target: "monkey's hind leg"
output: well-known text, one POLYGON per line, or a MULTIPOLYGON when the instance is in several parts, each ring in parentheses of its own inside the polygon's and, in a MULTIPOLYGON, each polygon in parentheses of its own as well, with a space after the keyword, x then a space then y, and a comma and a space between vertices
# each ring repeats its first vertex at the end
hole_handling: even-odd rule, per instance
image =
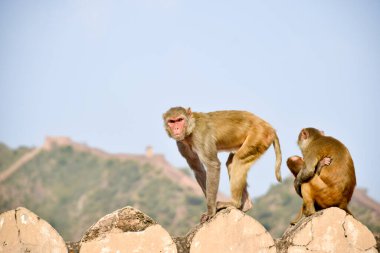
POLYGON ((247 175, 250 168, 254 161, 253 159, 246 161, 248 160, 241 160, 235 157, 233 164, 232 163, 231 180, 230 185, 231 189, 232 205, 238 208, 244 207, 244 202, 242 202, 242 198, 247 198, 248 193, 244 194, 246 190, 247 184, 247 175))
MULTIPOLYGON (((230 183, 232 202, 226 202, 222 204, 229 206, 233 206, 239 209, 245 206, 243 202, 242 204, 243 193, 246 189, 247 183, 247 175, 249 170, 252 165, 268 148, 271 143, 265 143, 256 140, 255 136, 251 135, 253 136, 248 136, 244 143, 236 153, 233 157, 229 167, 231 167, 230 172, 230 183)), ((244 196, 245 199, 249 196, 244 196)))
MULTIPOLYGON (((247 184, 243 190, 241 202, 242 203, 239 209, 243 211, 244 212, 246 212, 251 209, 253 205, 248 192, 247 189, 247 184)), ((234 153, 230 153, 226 163, 226 166, 228 170, 228 174, 230 179, 231 179, 231 174, 232 166, 231 166, 234 155, 234 153)), ((233 205, 232 202, 218 202, 217 205, 217 209, 219 210, 233 205)))
POLYGON ((313 196, 312 194, 313 190, 310 183, 305 183, 301 185, 301 191, 303 199, 303 213, 305 216, 309 216, 315 213, 316 212, 314 202, 313 196))
POLYGON ((307 216, 309 216, 315 213, 316 212, 315 208, 314 201, 311 194, 311 188, 309 183, 305 183, 301 185, 301 189, 303 198, 303 203, 301 208, 297 215, 290 223, 292 225, 294 225, 300 221, 304 215, 307 216))
MULTIPOLYGON (((246 212, 251 209, 253 205, 247 189, 247 183, 246 186, 244 188, 242 197, 241 202, 242 203, 240 208, 238 208, 244 212, 246 212)), ((230 154, 228 157, 226 165, 228 170, 228 174, 230 177, 231 179, 231 173, 232 165, 231 167, 232 160, 234 157, 234 153, 230 153, 230 154)))
POLYGON ((242 204, 240 209, 244 212, 246 212, 250 210, 251 208, 252 210, 253 205, 252 200, 250 198, 249 194, 247 190, 247 186, 246 186, 243 192, 242 199, 242 204))

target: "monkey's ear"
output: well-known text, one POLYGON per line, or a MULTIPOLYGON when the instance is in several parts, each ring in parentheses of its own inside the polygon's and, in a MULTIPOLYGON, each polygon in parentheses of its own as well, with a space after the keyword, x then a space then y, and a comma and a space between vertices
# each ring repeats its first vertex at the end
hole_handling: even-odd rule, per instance
POLYGON ((319 131, 322 136, 325 136, 325 132, 320 130, 321 131, 319 131))
POLYGON ((304 129, 302 129, 301 134, 301 138, 303 139, 307 139, 308 137, 308 132, 304 129))
POLYGON ((192 116, 192 111, 190 107, 186 110, 186 113, 188 116, 192 116))

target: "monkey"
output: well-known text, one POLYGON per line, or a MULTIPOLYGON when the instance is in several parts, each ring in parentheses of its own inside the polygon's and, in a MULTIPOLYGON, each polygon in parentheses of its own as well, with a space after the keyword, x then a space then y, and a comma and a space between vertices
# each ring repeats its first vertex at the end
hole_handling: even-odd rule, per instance
MULTIPOLYGON (((290 170, 295 177, 297 177, 297 175, 299 172, 305 165, 303 158, 299 156, 290 156, 287 161, 287 165, 290 170)), ((325 166, 330 165, 331 161, 331 158, 327 157, 326 157, 321 160, 318 163, 315 169, 315 174, 320 175, 320 172, 323 166, 325 166)), ((301 195, 300 195, 301 197, 303 196, 301 195)))
POLYGON ((303 155, 303 159, 297 156, 290 157, 287 161, 287 165, 295 177, 294 186, 296 191, 303 199, 303 205, 298 216, 292 223, 293 225, 302 218, 302 215, 309 216, 319 210, 331 207, 338 207, 351 214, 348 208, 356 183, 355 169, 351 155, 345 145, 336 139, 330 136, 325 136, 323 132, 313 128, 305 128, 301 130, 298 139, 298 144, 303 155))
POLYGON ((190 108, 186 109, 182 107, 173 107, 163 114, 164 126, 168 136, 176 141, 179 152, 186 160, 189 166, 194 172, 196 180, 200 186, 205 196, 207 204, 207 212, 201 216, 201 222, 205 222, 215 215, 217 210, 230 206, 246 211, 252 207, 252 204, 247 191, 247 174, 252 164, 273 144, 276 156, 275 169, 275 174, 278 181, 281 182, 281 152, 279 140, 276 132, 269 123, 249 112, 232 110, 228 111, 218 111, 206 113, 198 112, 193 112, 190 108), (229 151, 230 154, 226 164, 230 179, 231 201, 227 202, 216 202, 220 176, 220 168, 221 164, 216 154, 221 151, 229 151))
MULTIPOLYGON (((303 158, 298 156, 292 156, 287 159, 287 165, 290 170, 295 177, 296 177, 300 170, 304 168, 305 164, 303 158)), ((315 175, 319 175, 322 168, 324 166, 330 165, 331 161, 331 158, 327 157, 325 157, 317 164, 316 171, 315 175)), ((292 225, 296 224, 303 216, 304 210, 304 206, 302 206, 300 210, 295 219, 294 219, 289 223, 292 225)), ((320 210, 319 206, 318 205, 315 211, 320 210)), ((298 194, 301 198, 302 198, 302 194, 298 194)), ((313 178, 312 180, 307 183, 312 183, 313 178)))

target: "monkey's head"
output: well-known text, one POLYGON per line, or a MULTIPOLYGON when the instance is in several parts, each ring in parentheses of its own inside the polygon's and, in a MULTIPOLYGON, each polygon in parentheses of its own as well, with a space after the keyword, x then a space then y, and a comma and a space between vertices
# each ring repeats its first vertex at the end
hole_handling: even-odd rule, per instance
POLYGON ((287 165, 288 167, 295 177, 296 177, 298 172, 302 169, 304 164, 303 159, 299 156, 292 156, 287 159, 287 165), (297 173, 294 172, 297 171, 297 173))
POLYGON ((170 137, 178 141, 182 140, 187 136, 191 134, 194 128, 195 124, 195 120, 194 120, 192 112, 190 108, 186 109, 182 107, 174 107, 169 109, 166 113, 163 114, 163 117, 165 129, 170 137))
POLYGON ((292 156, 287 159, 287 166, 290 168, 297 168, 301 169, 302 168, 301 166, 303 165, 303 161, 302 157, 298 156, 292 156))
POLYGON ((298 137, 298 145, 302 151, 306 149, 310 143, 310 142, 319 137, 325 135, 324 132, 319 130, 315 128, 305 128, 303 129, 302 129, 298 137))

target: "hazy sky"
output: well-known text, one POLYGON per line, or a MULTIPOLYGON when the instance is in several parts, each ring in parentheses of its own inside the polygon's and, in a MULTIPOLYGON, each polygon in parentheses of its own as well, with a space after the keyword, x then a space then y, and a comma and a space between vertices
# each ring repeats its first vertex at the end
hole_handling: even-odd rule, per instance
MULTIPOLYGON (((300 153, 295 141, 302 127, 315 127, 340 140, 349 148, 355 163, 358 186, 368 188, 371 196, 380 201, 380 167, 377 161, 380 157, 379 141, 380 103, 380 0, 334 1, 209 1, 155 0, 113 1, 88 0, 34 1, 2 0, 0 6, 0 141, 14 148, 20 145, 41 146, 46 135, 63 135, 109 152, 143 153, 147 145, 152 145, 157 153, 163 153, 171 163, 177 166, 186 166, 185 162, 176 149, 175 142, 168 138, 163 128, 162 113, 171 107, 180 105, 204 112, 216 110, 237 109, 250 111, 271 123, 278 133, 283 155, 282 175, 289 175, 285 162, 287 157, 300 153)), ((249 176, 250 192, 254 197, 264 193, 270 185, 276 183, 274 172, 274 151, 271 147, 260 161, 252 167, 249 176)), ((220 190, 229 194, 229 185, 224 166, 220 190)), ((224 165, 226 154, 220 156, 224 165)))

